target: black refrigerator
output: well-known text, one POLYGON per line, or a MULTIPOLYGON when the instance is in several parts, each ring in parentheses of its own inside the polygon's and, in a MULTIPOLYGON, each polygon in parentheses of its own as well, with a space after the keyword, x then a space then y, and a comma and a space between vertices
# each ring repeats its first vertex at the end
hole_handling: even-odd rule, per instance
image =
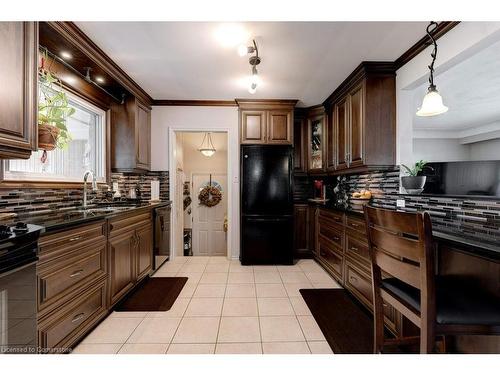
POLYGON ((293 201, 292 186, 293 150, 291 146, 278 146, 242 145, 241 150, 241 229, 240 260, 243 265, 293 264, 293 201))

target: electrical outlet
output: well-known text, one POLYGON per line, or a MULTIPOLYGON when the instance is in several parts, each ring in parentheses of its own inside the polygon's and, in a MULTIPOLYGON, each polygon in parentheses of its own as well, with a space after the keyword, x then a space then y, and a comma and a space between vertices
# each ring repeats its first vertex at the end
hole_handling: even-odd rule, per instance
POLYGON ((406 207, 405 206, 405 200, 403 199, 400 199, 396 200, 396 206, 402 208, 406 207))

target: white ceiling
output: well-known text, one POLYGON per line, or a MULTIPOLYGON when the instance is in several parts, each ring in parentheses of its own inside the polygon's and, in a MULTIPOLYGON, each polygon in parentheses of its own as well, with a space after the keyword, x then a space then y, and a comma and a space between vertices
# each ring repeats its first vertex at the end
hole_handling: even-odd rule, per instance
MULTIPOLYGON (((77 22, 78 26, 142 87, 155 99, 182 99, 231 100, 235 98, 265 98, 300 99, 299 105, 307 106, 321 103, 347 76, 362 61, 393 61, 424 35, 427 22, 248 22, 237 24, 249 37, 257 40, 262 63, 258 67, 262 82, 256 94, 252 95, 247 92, 247 77, 251 73, 247 58, 238 57, 235 46, 223 46, 217 37, 227 24, 204 22, 77 22)), ((230 32, 222 35, 237 37, 238 33, 230 32)))
MULTIPOLYGON (((448 112, 434 117, 419 117, 415 115, 413 120, 414 130, 419 131, 448 132, 463 133, 470 136, 472 130, 477 128, 478 132, 492 131, 493 128, 498 129, 498 123, 500 119, 500 41, 496 41, 465 60, 436 76, 434 81, 443 98, 444 104, 449 107, 448 112)), ((415 111, 421 104, 422 99, 427 90, 428 82, 414 90, 414 105, 415 111)))

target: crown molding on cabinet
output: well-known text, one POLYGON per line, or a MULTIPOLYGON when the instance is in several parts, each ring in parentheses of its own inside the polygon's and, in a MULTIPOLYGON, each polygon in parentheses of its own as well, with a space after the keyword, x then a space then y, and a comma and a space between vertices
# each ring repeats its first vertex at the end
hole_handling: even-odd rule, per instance
POLYGON ((203 106, 230 107, 237 106, 236 100, 178 100, 158 99, 154 99, 151 106, 203 106))

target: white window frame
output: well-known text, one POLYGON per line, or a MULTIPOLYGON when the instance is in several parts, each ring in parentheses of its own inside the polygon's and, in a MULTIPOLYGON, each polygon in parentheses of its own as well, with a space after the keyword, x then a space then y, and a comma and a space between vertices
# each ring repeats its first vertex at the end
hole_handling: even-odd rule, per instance
MULTIPOLYGON (((99 168, 102 170, 102 176, 97 176, 96 179, 99 183, 107 183, 107 173, 106 162, 107 148, 106 150, 107 141, 106 137, 107 133, 106 129, 107 125, 106 111, 98 107, 78 96, 64 89, 63 89, 69 100, 76 103, 80 106, 93 112, 99 114, 101 121, 100 127, 101 129, 100 146, 97 151, 96 160, 100 160, 99 168)), ((41 173, 23 172, 12 172, 8 170, 8 160, 5 160, 3 166, 4 171, 3 176, 3 181, 22 181, 45 182, 81 182, 83 178, 72 177, 52 176, 41 173)))

